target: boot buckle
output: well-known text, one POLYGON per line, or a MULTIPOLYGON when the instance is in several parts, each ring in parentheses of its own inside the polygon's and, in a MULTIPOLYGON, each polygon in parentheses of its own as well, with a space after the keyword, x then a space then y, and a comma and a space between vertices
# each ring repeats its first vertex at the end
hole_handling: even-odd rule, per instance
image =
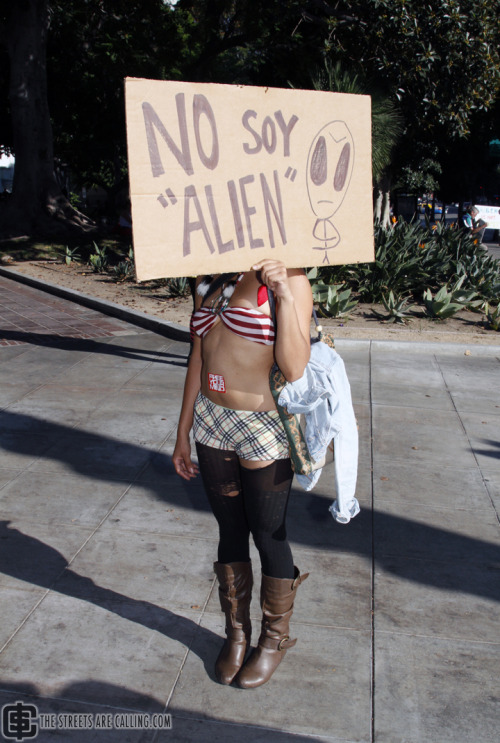
POLYGON ((287 649, 285 648, 283 648, 283 644, 289 641, 290 639, 289 635, 284 636, 286 637, 281 638, 278 644, 277 649, 277 650, 281 652, 283 649, 287 649))

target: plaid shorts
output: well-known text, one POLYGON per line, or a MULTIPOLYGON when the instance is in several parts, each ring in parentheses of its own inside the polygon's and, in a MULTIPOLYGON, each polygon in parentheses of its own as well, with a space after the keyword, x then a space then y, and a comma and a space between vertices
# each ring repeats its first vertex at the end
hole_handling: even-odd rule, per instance
POLYGON ((226 408, 216 404, 208 399, 200 392, 197 397, 194 407, 193 433, 196 442, 214 448, 235 451, 240 458, 251 461, 265 461, 290 458, 289 447, 286 434, 277 411, 243 411, 226 408))

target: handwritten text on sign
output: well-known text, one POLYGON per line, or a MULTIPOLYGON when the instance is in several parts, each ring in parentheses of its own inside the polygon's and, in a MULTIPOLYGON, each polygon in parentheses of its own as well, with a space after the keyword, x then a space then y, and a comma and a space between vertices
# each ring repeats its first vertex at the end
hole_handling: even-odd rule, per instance
POLYGON ((139 279, 210 273, 231 270, 247 270, 258 258, 274 256, 291 266, 354 262, 373 259, 371 216, 370 125, 369 98, 303 91, 153 81, 129 79, 127 83, 127 123, 136 266, 139 279))

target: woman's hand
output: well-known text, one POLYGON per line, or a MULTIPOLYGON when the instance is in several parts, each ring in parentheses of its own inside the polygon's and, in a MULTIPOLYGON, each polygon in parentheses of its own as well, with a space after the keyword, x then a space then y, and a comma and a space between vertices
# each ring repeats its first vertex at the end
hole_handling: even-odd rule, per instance
POLYGON ((268 287, 275 295, 278 299, 292 299, 292 294, 288 279, 287 269, 283 262, 277 260, 265 259, 252 266, 252 270, 256 271, 260 271, 262 283, 268 287))
POLYGON ((261 272, 261 280, 274 294, 276 298, 277 333, 274 351, 276 361, 288 382, 292 382, 300 378, 303 374, 310 357, 310 344, 309 329, 313 304, 311 287, 303 269, 287 269, 283 262, 269 259, 265 259, 255 264, 253 270, 261 272))
POLYGON ((179 476, 188 481, 195 477, 199 471, 197 465, 192 462, 191 457, 191 448, 189 440, 178 437, 172 457, 173 464, 176 472, 179 476))

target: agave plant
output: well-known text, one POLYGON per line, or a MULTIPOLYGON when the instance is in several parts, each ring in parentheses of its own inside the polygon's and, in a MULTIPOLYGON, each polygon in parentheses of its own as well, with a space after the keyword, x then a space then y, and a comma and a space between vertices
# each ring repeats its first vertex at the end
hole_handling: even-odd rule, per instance
POLYGON ((119 282, 123 282, 130 279, 134 279, 134 264, 127 260, 120 261, 120 262, 111 268, 111 273, 115 281, 119 282))
POLYGON ((425 286, 426 275, 422 276, 421 257, 422 250, 417 247, 422 241, 424 232, 420 225, 403 222, 388 230, 377 224, 375 228, 375 262, 360 264, 356 267, 357 287, 364 301, 379 302, 391 289, 395 295, 402 296, 414 290, 416 286, 425 286))
POLYGON ((486 303, 485 310, 485 314, 487 327, 495 331, 500 331, 500 303, 495 307, 491 307, 486 303))
POLYGON ((73 249, 66 245, 64 251, 60 251, 61 258, 68 266, 74 261, 80 261, 79 251, 78 253, 78 247, 73 248, 73 249))
POLYGON ((89 258, 89 262, 94 272, 99 273, 103 273, 107 270, 109 261, 106 249, 106 245, 100 248, 95 242, 93 242, 94 250, 95 252, 91 254, 89 258))
POLYGON ((342 290, 343 284, 333 284, 327 285, 320 281, 312 286, 313 299, 318 303, 318 312, 321 317, 346 317, 357 305, 359 301, 350 299, 351 291, 350 287, 342 290))
POLYGON ((187 277, 180 277, 178 278, 171 278, 167 279, 167 285, 169 296, 174 297, 182 297, 187 295, 189 291, 189 282, 187 277))
POLYGON ((466 290, 462 288, 462 286, 467 276, 462 275, 455 284, 451 287, 450 292, 452 298, 451 301, 462 305, 468 309, 475 310, 479 309, 484 304, 483 300, 479 299, 476 291, 472 289, 466 290))
POLYGON ((430 289, 426 289, 423 295, 423 299, 425 307, 425 314, 433 319, 445 320, 463 309, 463 305, 453 301, 453 296, 447 286, 443 286, 434 296, 430 289))
POLYGON ((391 290, 395 298, 412 295, 414 301, 418 301, 426 289, 436 294, 443 285, 451 286, 450 279, 452 276, 454 296, 450 301, 465 306, 472 310, 483 309, 485 300, 496 305, 500 290, 500 263, 473 242, 468 234, 441 223, 432 231, 419 223, 407 223, 403 221, 390 228, 383 227, 380 223, 376 223, 374 232, 375 260, 371 262, 339 266, 328 266, 310 270, 308 275, 311 285, 315 282, 326 285, 343 284, 345 288, 350 287, 362 302, 382 302, 391 290), (458 285, 463 276, 462 284, 458 285))
POLYGON ((388 314, 385 315, 375 310, 372 310, 377 317, 389 323, 394 323, 405 324, 410 321, 408 313, 414 305, 408 305, 408 298, 395 296, 391 289, 388 295, 384 295, 382 298, 382 303, 388 314))

